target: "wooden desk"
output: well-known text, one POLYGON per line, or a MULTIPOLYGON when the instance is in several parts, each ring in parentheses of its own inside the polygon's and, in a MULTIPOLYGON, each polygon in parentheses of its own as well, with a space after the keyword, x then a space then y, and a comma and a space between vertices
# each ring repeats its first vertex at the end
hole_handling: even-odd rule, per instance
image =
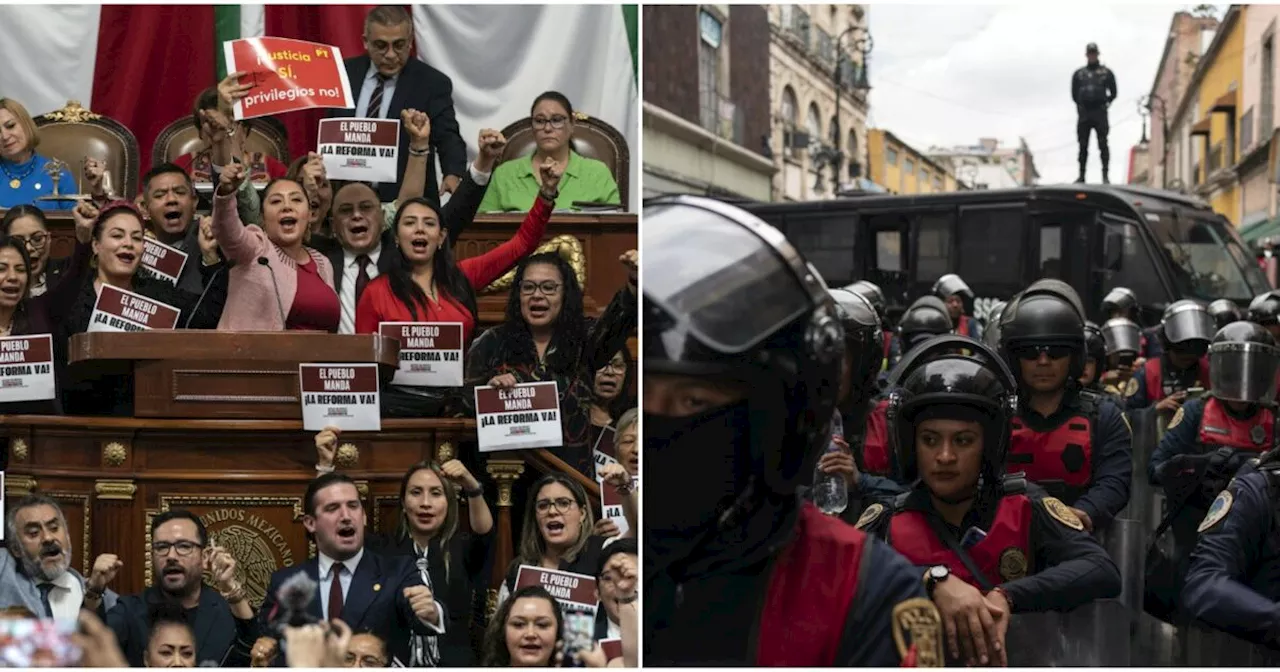
MULTIPOLYGON (((562 235, 572 235, 580 242, 584 253, 586 268, 585 304, 589 314, 598 314, 626 282, 626 270, 618 261, 619 256, 631 249, 638 249, 638 219, 636 214, 557 214, 552 217, 545 240, 562 235)), ((480 215, 465 231, 455 247, 455 255, 458 260, 482 254, 513 237, 523 218, 521 214, 480 215)), ((62 258, 70 255, 74 246, 74 222, 69 211, 51 211, 46 213, 52 234, 51 258, 62 258)), ((478 302, 482 326, 491 326, 503 321, 507 293, 481 293, 478 302)))

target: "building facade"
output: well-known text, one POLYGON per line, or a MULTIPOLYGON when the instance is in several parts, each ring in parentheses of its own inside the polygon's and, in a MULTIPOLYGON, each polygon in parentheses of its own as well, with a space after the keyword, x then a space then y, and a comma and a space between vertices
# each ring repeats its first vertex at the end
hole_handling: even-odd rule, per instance
POLYGON ((643 41, 643 190, 646 198, 663 193, 686 193, 762 201, 772 201, 776 168, 771 149, 770 51, 762 48, 771 34, 767 8, 759 5, 645 5, 643 9, 643 41))
POLYGON ((882 129, 869 129, 867 133, 869 152, 869 179, 892 194, 925 194, 957 191, 957 178, 944 166, 923 153, 913 148, 889 131, 882 129))
POLYGON ((1149 160, 1147 172, 1134 169, 1132 183, 1166 188, 1171 186, 1167 181, 1167 151, 1172 150, 1173 138, 1166 134, 1166 127, 1171 128, 1170 118, 1186 92, 1199 61, 1213 38, 1219 23, 1216 18, 1209 16, 1196 16, 1184 10, 1174 14, 1151 92, 1150 141, 1146 150, 1149 160), (1171 141, 1168 147, 1165 143, 1167 136, 1171 141))
POLYGON ((995 189, 1031 186, 1037 183, 1040 176, 1035 166, 1034 157, 1024 138, 1020 138, 1017 146, 1005 147, 995 138, 980 138, 978 145, 950 147, 931 147, 927 153, 935 161, 948 169, 967 189, 995 189))
MULTIPOLYGON (((769 30, 769 78, 771 106, 769 145, 776 172, 772 186, 775 201, 804 201, 834 198, 837 191, 858 190, 866 174, 868 90, 860 87, 868 82, 863 55, 870 48, 867 5, 823 5, 771 5, 767 7, 769 30), (837 173, 833 182, 833 164, 837 173)), ((646 22, 646 36, 651 29, 646 22)))
POLYGON ((1239 226, 1245 227, 1277 216, 1276 146, 1274 140, 1277 131, 1276 106, 1280 99, 1276 85, 1276 28, 1280 18, 1280 5, 1250 5, 1242 18, 1244 37, 1243 68, 1241 85, 1239 114, 1240 152, 1239 172, 1241 212, 1239 226))

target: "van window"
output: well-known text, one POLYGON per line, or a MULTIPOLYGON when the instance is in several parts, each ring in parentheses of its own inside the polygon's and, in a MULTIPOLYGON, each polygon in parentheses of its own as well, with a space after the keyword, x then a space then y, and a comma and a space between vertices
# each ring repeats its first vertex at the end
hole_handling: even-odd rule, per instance
POLYGON ((1119 234, 1122 241, 1122 250, 1120 266, 1118 271, 1103 270, 1103 288, 1127 287, 1133 290, 1143 304, 1164 302, 1167 298, 1166 290, 1160 281, 1154 264, 1141 237, 1136 224, 1128 221, 1120 221, 1107 218, 1103 220, 1104 230, 1119 234))
POLYGON ((881 230, 876 232, 876 261, 877 269, 883 272, 902 272, 901 240, 902 236, 899 230, 881 230))
POLYGON ((972 287, 994 285, 1015 291, 1023 285, 1023 238, 1025 211, 1020 207, 1007 208, 967 208, 962 210, 958 232, 958 274, 972 287))
POLYGON ((842 214, 838 216, 815 213, 811 214, 788 215, 786 219, 786 236, 805 258, 817 269, 829 286, 838 287, 849 284, 856 280, 854 276, 855 244, 858 227, 857 215, 842 214))
POLYGON ((915 282, 932 284, 941 276, 950 271, 950 260, 952 217, 946 213, 933 213, 920 216, 917 223, 915 277, 915 282))
POLYGON ((1061 226, 1057 224, 1050 224, 1040 226, 1040 262, 1038 278, 1062 279, 1062 247, 1061 243, 1062 233, 1061 226))

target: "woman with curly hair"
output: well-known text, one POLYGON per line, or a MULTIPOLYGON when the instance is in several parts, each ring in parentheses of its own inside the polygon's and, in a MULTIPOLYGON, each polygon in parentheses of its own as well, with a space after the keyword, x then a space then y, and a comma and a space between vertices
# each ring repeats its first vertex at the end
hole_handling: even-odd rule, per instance
POLYGON ((564 619, 559 604, 542 586, 523 587, 498 608, 487 629, 484 640, 482 663, 483 667, 554 667, 564 637, 564 619))

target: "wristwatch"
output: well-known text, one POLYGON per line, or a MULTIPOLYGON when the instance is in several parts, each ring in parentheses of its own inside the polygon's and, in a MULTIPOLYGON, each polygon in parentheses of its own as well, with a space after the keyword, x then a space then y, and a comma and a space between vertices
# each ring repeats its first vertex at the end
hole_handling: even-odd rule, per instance
POLYGON ((950 568, 945 565, 937 565, 929 568, 926 573, 924 579, 925 587, 927 596, 931 599, 938 584, 948 578, 951 574, 950 568))

